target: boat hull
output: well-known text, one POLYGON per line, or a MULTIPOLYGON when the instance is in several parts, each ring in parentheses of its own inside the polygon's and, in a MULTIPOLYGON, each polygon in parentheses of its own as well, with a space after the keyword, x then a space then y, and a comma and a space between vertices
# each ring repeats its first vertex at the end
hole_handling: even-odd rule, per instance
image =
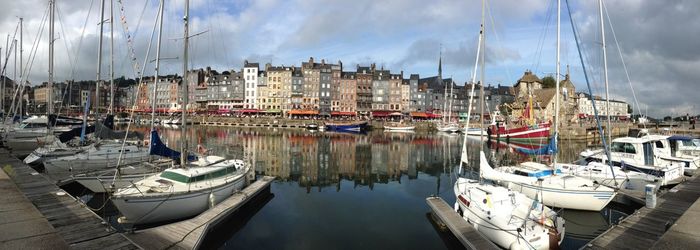
POLYGON ((355 123, 340 124, 336 123, 326 123, 325 125, 325 129, 329 131, 350 131, 359 132, 365 130, 367 127, 367 122, 359 122, 355 123))
POLYGON ((116 195, 112 197, 112 201, 125 218, 121 223, 138 224, 146 224, 183 219, 195 216, 207 210, 207 209, 231 196, 235 192, 241 190, 245 185, 245 175, 239 175, 234 179, 224 184, 214 188, 197 191, 153 196, 120 196, 116 195), (210 195, 214 200, 210 203, 210 195))
POLYGON ((543 123, 533 126, 526 126, 509 129, 501 126, 497 128, 494 124, 488 128, 489 137, 500 140, 519 141, 544 140, 548 139, 550 135, 550 123, 543 123))
POLYGON ((616 193, 612 190, 606 190, 600 191, 590 190, 573 190, 554 187, 547 187, 547 185, 542 185, 542 186, 523 183, 508 182, 508 187, 513 190, 524 194, 532 199, 536 199, 536 197, 541 197, 542 203, 548 206, 570 209, 593 211, 601 211, 614 197, 616 193))

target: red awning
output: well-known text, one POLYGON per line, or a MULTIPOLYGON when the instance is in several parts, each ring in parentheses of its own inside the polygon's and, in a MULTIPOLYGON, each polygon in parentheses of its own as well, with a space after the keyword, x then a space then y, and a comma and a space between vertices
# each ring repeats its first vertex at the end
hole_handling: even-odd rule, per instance
POLYGON ((293 115, 318 115, 318 111, 314 110, 298 110, 294 109, 296 110, 291 110, 286 114, 293 115))
POLYGON ((346 112, 336 111, 332 111, 331 114, 331 116, 354 116, 357 114, 354 112, 346 112))
POLYGON ((391 113, 391 111, 372 111, 372 113, 371 113, 373 117, 386 117, 390 115, 391 113))
POLYGON ((410 112, 410 116, 412 117, 427 118, 428 118, 428 115, 424 112, 410 112))
POLYGON ((427 113, 427 117, 430 118, 440 118, 443 116, 439 114, 427 113))

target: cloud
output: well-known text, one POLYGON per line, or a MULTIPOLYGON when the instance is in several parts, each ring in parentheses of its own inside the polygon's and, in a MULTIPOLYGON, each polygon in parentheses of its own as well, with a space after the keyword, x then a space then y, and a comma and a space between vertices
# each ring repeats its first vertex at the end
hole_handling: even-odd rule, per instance
MULTIPOLYGON (((220 71, 240 68, 244 59, 274 64, 297 65, 311 57, 335 62, 341 60, 352 69, 357 64, 377 63, 393 70, 434 76, 441 42, 443 46, 444 74, 463 82, 469 78, 474 61, 481 10, 480 1, 438 0, 428 3, 422 0, 350 0, 191 0, 191 34, 203 33, 190 39, 190 66, 196 68, 209 66, 220 71)), ((700 18, 694 12, 700 8, 699 1, 654 1, 620 0, 606 3, 641 106, 648 106, 650 113, 659 114, 693 109, 697 103, 700 55, 697 51, 697 42, 700 38, 700 18)), ((539 75, 554 72, 554 58, 552 6, 538 0, 509 1, 493 0, 487 10, 487 82, 510 84, 526 69, 536 70, 539 75), (540 52, 539 39, 545 39, 540 52), (546 37, 541 33, 548 29, 546 37)), ((99 0, 86 1, 58 1, 55 75, 57 79, 96 79, 99 0), (80 53, 76 53, 82 36, 80 53), (83 24, 88 21, 83 35, 83 24)), ((152 46, 145 74, 154 74, 155 42, 148 45, 158 6, 157 1, 123 0, 125 19, 128 24, 137 62, 142 67, 148 46, 152 46)), ((26 63, 47 5, 47 0, 28 0, 22 1, 0 0, 3 10, 0 20, 0 46, 5 47, 1 37, 14 32, 18 16, 25 17, 24 54, 26 63)), ((575 17, 597 89, 601 89, 600 42, 597 3, 593 1, 572 2, 575 17)), ((181 73, 183 0, 167 1, 161 57, 161 69, 164 74, 181 73)), ((612 39, 612 33, 609 29, 607 35, 611 90, 614 96, 632 103, 631 93, 612 39)), ((115 24, 115 76, 134 77, 133 65, 121 22, 115 24)), ((571 64, 573 81, 582 89, 584 83, 567 18, 563 17, 562 63, 571 64)), ((29 79, 35 85, 47 79, 47 37, 45 29, 42 35, 29 79)), ((109 39, 104 44, 103 78, 107 77, 109 66, 109 39)))
MULTIPOLYGON (((605 1, 610 21, 606 20, 606 41, 608 49, 608 60, 611 90, 617 96, 634 105, 632 94, 619 54, 624 58, 633 87, 640 103, 641 108, 637 107, 636 111, 648 109, 650 116, 678 115, 688 113, 697 113, 697 98, 700 94, 700 73, 697 69, 700 64, 700 54, 697 49, 697 43, 700 39, 700 20, 695 10, 700 9, 700 1, 675 1, 669 2, 624 0, 626 1, 605 1), (620 44, 620 50, 616 46, 612 31, 613 28, 620 44)), ((600 27, 597 2, 582 2, 574 16, 580 22, 582 35, 588 42, 586 49, 592 54, 593 62, 600 62, 600 27)), ((593 67, 601 68, 600 63, 593 63, 593 67)), ((601 70, 595 70, 599 75, 601 70)))

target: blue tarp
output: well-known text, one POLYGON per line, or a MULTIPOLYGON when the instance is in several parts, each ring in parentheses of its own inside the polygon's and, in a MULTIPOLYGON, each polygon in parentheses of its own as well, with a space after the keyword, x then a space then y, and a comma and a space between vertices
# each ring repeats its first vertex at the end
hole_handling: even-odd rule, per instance
MULTIPOLYGON (((175 160, 180 159, 181 152, 168 148, 162 141, 159 136, 155 129, 151 131, 151 135, 149 153, 152 155, 157 155, 167 157, 175 160)), ((189 161, 193 161, 197 160, 197 157, 193 155, 189 155, 187 159, 189 161)))
POLYGON ((536 149, 525 149, 517 148, 518 151, 525 154, 530 155, 552 155, 557 153, 558 152, 556 136, 553 136, 550 141, 550 143, 540 148, 536 149))
POLYGON ((691 141, 695 138, 689 136, 675 135, 668 137, 667 140, 672 141, 691 141))

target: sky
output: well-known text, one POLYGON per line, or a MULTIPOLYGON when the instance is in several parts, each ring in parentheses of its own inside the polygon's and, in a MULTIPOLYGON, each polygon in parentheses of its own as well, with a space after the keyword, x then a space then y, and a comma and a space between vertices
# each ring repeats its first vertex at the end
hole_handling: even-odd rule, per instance
MULTIPOLYGON (((443 77, 452 77, 461 84, 472 79, 475 63, 481 14, 481 0, 231 0, 190 0, 190 35, 197 34, 190 39, 189 68, 211 67, 217 71, 240 70, 244 60, 296 67, 313 56, 316 61, 343 62, 344 70, 349 71, 360 65, 375 63, 394 72, 417 73, 424 77, 436 75, 438 59, 442 53, 443 77)), ((700 107, 700 15, 700 0, 649 1, 639 0, 606 1, 603 13, 610 98, 629 102, 635 111, 655 116, 697 114, 700 107)), ((485 21, 486 64, 484 77, 486 84, 513 85, 527 69, 542 77, 556 74, 556 0, 492 0, 487 2, 485 21)), ((55 79, 93 80, 97 78, 100 0, 57 0, 55 19, 55 79)), ((151 40, 159 4, 156 0, 114 0, 114 75, 135 78, 145 65, 145 75, 154 75, 156 38, 151 40)), ((22 54, 25 75, 32 84, 38 84, 48 79, 48 24, 44 21, 49 0, 0 0, 0 45, 5 63, 7 48, 6 39, 15 36, 19 17, 23 18, 22 54)), ((605 96, 601 30, 598 0, 571 1, 573 23, 580 34, 580 45, 594 95, 605 96)), ((184 0, 169 0, 165 5, 160 59, 162 74, 181 74, 184 0)), ((577 91, 588 91, 566 6, 562 0, 560 62, 563 75, 568 67, 577 91)), ((101 79, 110 78, 110 0, 105 6, 101 79)), ((14 79, 21 74, 15 70, 14 55, 11 55, 5 74, 14 79)))

